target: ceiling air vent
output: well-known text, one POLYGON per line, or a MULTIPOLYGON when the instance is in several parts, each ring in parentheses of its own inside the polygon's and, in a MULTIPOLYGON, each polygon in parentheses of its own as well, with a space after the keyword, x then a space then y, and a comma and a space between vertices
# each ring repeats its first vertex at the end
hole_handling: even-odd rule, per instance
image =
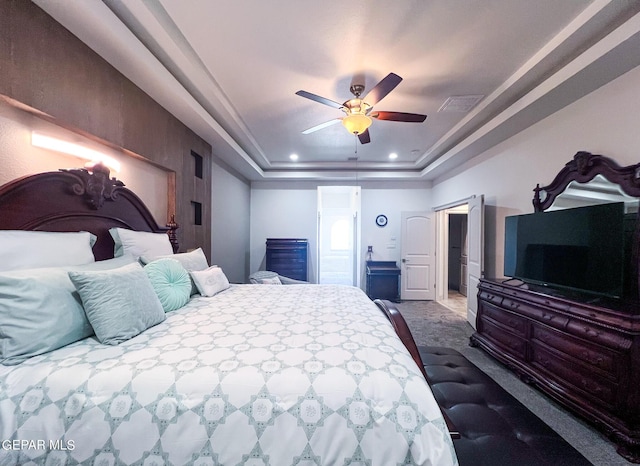
POLYGON ((461 112, 465 113, 470 111, 485 95, 464 95, 462 96, 452 96, 447 99, 439 109, 438 112, 461 112))

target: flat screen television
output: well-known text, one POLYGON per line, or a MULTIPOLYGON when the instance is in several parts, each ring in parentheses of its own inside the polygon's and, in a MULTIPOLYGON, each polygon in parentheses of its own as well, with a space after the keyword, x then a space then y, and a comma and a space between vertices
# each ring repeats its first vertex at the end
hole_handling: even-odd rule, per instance
POLYGON ((505 217, 505 244, 504 267, 505 276, 519 279, 523 281, 559 288, 564 288, 597 295, 620 298, 624 291, 625 252, 624 203, 614 203, 505 217))

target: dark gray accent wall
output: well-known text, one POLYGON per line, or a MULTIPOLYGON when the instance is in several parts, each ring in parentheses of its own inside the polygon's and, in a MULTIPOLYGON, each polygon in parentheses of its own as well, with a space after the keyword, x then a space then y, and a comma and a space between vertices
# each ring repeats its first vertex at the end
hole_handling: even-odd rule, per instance
POLYGON ((0 93, 52 116, 65 126, 79 130, 132 152, 175 172, 175 215, 180 226, 178 233, 181 251, 201 246, 210 259, 211 245, 211 146, 189 129, 109 64, 33 3, 25 0, 1 0, 0 5, 0 93), (193 200, 202 205, 202 225, 195 225, 192 204, 193 200), (195 163, 192 151, 203 157, 202 178, 195 177, 195 163))

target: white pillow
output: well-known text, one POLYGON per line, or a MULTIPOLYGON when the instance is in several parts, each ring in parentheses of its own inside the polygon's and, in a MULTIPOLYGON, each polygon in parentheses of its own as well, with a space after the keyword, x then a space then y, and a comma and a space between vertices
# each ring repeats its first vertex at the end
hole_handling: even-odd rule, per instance
POLYGON ((24 269, 54 267, 87 264, 95 261, 92 249, 97 237, 89 232, 55 232, 8 230, 0 230, 0 271, 20 270, 24 269))
POLYGON ((153 257, 173 254, 173 250, 167 234, 135 231, 122 228, 111 228, 109 231, 115 243, 114 250, 114 257, 118 257, 127 254, 131 255, 137 259, 141 256, 148 256, 153 257))
POLYGON ((283 285, 278 275, 273 277, 269 277, 260 279, 259 282, 261 284, 283 285))
POLYGON ((192 271, 190 274, 201 296, 210 297, 230 287, 229 281, 220 267, 213 266, 201 271, 192 271))

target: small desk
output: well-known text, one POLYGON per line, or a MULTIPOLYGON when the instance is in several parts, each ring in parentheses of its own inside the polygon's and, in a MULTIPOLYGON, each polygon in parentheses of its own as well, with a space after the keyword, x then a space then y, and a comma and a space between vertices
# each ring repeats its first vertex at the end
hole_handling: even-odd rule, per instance
POLYGON ((384 299, 397 302, 399 299, 399 284, 400 270, 394 261, 366 261, 366 292, 370 299, 384 299))

